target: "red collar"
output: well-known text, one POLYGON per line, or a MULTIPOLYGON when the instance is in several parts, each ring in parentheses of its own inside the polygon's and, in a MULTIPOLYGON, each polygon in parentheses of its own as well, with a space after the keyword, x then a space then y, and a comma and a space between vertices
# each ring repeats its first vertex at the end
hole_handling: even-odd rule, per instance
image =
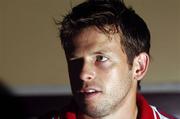
POLYGON ((151 107, 150 107, 148 103, 145 99, 141 94, 137 94, 137 99, 138 113, 138 119, 154 119, 153 111, 151 107))

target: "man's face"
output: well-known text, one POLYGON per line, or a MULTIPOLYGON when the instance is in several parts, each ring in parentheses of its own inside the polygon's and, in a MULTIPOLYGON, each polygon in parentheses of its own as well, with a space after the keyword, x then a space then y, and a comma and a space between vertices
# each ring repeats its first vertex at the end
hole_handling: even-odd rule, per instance
POLYGON ((112 113, 120 108, 127 99, 127 95, 134 90, 132 87, 132 74, 127 63, 127 56, 122 50, 120 42, 120 38, 118 34, 107 35, 103 33, 95 27, 90 27, 84 29, 73 41, 74 51, 70 54, 66 54, 68 62, 69 73, 72 91, 76 101, 82 112, 89 116, 94 117, 98 117, 105 116, 112 113))

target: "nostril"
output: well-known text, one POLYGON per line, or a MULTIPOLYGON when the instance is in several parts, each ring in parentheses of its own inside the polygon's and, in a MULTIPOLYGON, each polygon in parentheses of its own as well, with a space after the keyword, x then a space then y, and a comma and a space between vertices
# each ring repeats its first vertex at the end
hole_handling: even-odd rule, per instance
POLYGON ((85 71, 87 72, 83 71, 80 75, 81 80, 87 81, 92 80, 95 78, 95 72, 91 71, 85 71))

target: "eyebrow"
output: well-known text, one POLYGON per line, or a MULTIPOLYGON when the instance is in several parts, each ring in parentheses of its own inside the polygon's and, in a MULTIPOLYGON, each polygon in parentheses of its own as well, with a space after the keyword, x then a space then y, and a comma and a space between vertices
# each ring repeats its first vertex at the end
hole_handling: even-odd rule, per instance
MULTIPOLYGON (((93 55, 99 55, 97 54, 101 55, 112 56, 115 54, 110 50, 102 49, 98 49, 93 51, 92 51, 88 54, 93 55)), ((75 60, 80 58, 82 57, 75 54, 72 55, 67 58, 70 60, 75 60)))
POLYGON ((95 51, 90 54, 104 54, 110 56, 112 56, 114 53, 110 50, 101 49, 96 51, 95 51))

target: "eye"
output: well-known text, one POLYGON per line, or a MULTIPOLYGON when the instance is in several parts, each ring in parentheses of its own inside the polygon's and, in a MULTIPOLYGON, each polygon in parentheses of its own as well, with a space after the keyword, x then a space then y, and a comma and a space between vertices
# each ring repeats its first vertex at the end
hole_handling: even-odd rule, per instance
POLYGON ((98 55, 100 56, 96 56, 96 61, 99 62, 104 62, 108 60, 108 58, 104 56, 98 55))

